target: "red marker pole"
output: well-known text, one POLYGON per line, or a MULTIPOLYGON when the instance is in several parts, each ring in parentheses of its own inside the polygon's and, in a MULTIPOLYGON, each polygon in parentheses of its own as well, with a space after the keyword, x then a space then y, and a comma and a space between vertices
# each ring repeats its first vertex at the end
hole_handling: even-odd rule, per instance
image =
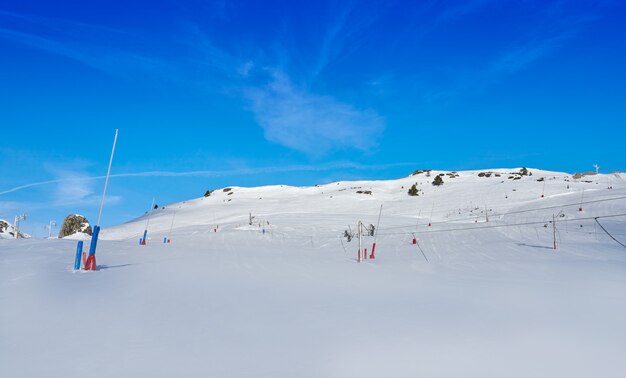
POLYGON ((372 245, 372 249, 370 257, 370 259, 375 259, 375 253, 376 243, 378 231, 379 226, 382 212, 382 209, 383 205, 381 204, 379 212, 379 216, 377 222, 376 227, 374 231, 374 240, 372 245))

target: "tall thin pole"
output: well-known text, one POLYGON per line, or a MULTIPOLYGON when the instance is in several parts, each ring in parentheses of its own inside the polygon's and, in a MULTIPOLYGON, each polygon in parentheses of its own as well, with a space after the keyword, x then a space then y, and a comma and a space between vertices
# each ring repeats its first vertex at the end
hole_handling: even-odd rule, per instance
POLYGON ((52 220, 49 223, 49 225, 47 227, 49 231, 49 235, 48 238, 51 238, 51 232, 53 227, 56 226, 56 222, 52 220))
POLYGON ((21 220, 26 220, 27 215, 25 214, 20 214, 22 215, 17 215, 15 216, 13 228, 14 228, 14 233, 15 239, 18 239, 19 237, 19 224, 21 220))
POLYGON ((583 204, 584 194, 584 189, 583 187, 581 194, 581 200, 580 204, 579 211, 583 211, 582 204, 583 204))
POLYGON ((557 249, 556 238, 556 225, 554 213, 553 215, 553 249, 555 250, 557 249))
POLYGON ((434 211, 434 207, 435 203, 433 202, 432 206, 431 211, 429 222, 429 226, 431 226, 432 222, 432 216, 434 211))
POLYGON ((361 262, 362 258, 362 225, 361 221, 359 221, 358 226, 358 240, 359 244, 358 247, 358 257, 357 261, 360 262, 361 262))
POLYGON ((381 204, 380 208, 379 215, 377 222, 376 227, 374 230, 374 239, 371 252, 370 259, 375 259, 375 255, 377 236, 379 228, 380 220, 381 218, 383 205, 381 204))
POLYGON ((93 271, 97 270, 96 260, 95 256, 96 252, 98 239, 100 228, 100 224, 104 201, 108 184, 109 177, 115 150, 118 133, 118 129, 116 129, 114 141, 106 175, 105 182, 96 226, 94 226, 92 230, 92 234, 89 251, 89 254, 85 263, 85 270, 89 270, 93 271))
POLYGON ((377 236, 380 220, 381 218, 383 205, 381 204, 379 212, 379 216, 378 218, 376 227, 374 235, 374 243, 376 243, 377 236))
POLYGON ((106 192, 108 184, 108 181, 115 150, 117 138, 118 136, 118 129, 116 129, 113 146, 107 171, 107 175, 106 175, 104 188, 101 201, 98 217, 96 226, 100 225, 102 210, 106 192))

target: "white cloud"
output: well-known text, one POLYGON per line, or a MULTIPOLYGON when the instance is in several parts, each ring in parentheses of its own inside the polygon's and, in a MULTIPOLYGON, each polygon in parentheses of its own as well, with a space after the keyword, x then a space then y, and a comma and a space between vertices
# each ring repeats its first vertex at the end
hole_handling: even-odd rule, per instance
POLYGON ((377 139, 383 131, 385 126, 384 119, 372 110, 363 110, 357 109, 350 105, 340 102, 329 96, 323 96, 311 93, 304 89, 295 87, 284 74, 277 72, 269 84, 260 88, 247 89, 246 94, 250 101, 257 121, 264 130, 266 139, 290 148, 312 155, 322 155, 330 150, 337 149, 351 149, 366 150, 377 145, 377 139))
POLYGON ((55 188, 53 194, 53 203, 58 206, 89 202, 94 197, 93 182, 89 182, 84 176, 73 173, 62 172, 59 176, 60 181, 55 184, 55 188))
MULTIPOLYGON (((50 164, 45 164, 46 169, 57 178, 41 184, 54 184, 53 189, 50 193, 49 202, 50 206, 58 208, 81 208, 99 206, 101 199, 101 192, 102 188, 99 181, 104 177, 94 177, 87 175, 83 170, 86 164, 82 162, 75 162, 64 165, 64 167, 54 166, 50 164)), ((106 202, 109 204, 120 202, 121 198, 115 196, 107 195, 106 202)), ((38 184, 31 184, 32 187, 38 184)), ((21 187, 29 187, 25 185, 21 187)))

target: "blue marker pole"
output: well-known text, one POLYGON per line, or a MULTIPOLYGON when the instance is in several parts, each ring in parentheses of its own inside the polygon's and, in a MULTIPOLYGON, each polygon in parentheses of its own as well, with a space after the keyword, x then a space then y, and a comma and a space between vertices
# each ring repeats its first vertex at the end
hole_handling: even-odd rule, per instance
POLYGON ((93 230, 91 242, 89 251, 89 255, 94 255, 96 252, 97 243, 99 234, 100 228, 99 226, 95 226, 93 230))
POLYGON ((144 231, 142 243, 143 244, 145 245, 147 240, 147 229, 145 230, 144 231))
POLYGON ((74 266, 74 270, 79 270, 82 256, 83 242, 84 241, 78 241, 77 246, 75 262, 74 266))

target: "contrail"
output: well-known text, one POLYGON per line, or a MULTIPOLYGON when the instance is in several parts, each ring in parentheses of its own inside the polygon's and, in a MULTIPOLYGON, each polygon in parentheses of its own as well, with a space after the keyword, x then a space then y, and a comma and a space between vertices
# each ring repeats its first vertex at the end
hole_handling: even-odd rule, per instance
MULTIPOLYGON (((341 169, 372 170, 380 170, 390 168, 414 165, 417 163, 398 163, 371 165, 366 165, 348 162, 316 166, 308 165, 276 166, 249 168, 239 168, 231 170, 204 170, 180 172, 172 171, 153 171, 113 174, 109 176, 113 178, 138 177, 188 177, 192 176, 215 177, 222 177, 255 174, 280 173, 284 172, 307 171, 327 171, 341 169)), ((69 178, 50 180, 32 183, 22 185, 2 191, 0 191, 0 195, 3 195, 34 187, 49 185, 59 183, 75 181, 101 180, 106 176, 88 176, 86 177, 69 178)))
POLYGON ((58 179, 45 181, 32 183, 19 186, 0 192, 0 195, 2 195, 33 187, 41 186, 58 183, 75 181, 92 180, 103 179, 105 176, 95 176, 93 177, 71 178, 62 179, 58 179))

